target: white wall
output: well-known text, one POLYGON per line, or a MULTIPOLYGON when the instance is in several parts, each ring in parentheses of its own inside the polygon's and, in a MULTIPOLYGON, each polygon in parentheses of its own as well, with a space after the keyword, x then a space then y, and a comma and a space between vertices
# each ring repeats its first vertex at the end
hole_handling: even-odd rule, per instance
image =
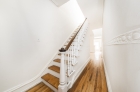
POLYGON ((84 21, 84 17, 80 9, 78 8, 73 9, 73 7, 78 7, 76 3, 76 1, 72 0, 66 3, 66 7, 65 5, 59 8, 56 6, 49 0, 43 1, 45 0, 11 0, 13 1, 5 0, 0 0, 0 92, 2 92, 15 86, 25 82, 31 79, 39 73, 44 66, 60 48, 66 39, 70 34, 78 25, 84 21), (68 9, 68 12, 64 11, 68 9))
POLYGON ((94 40, 94 35, 92 31, 90 31, 90 53, 94 53, 94 41, 93 38, 94 40))
POLYGON ((140 20, 139 22, 140 14, 140 1, 138 0, 105 0, 104 15, 103 28, 104 52, 104 56, 106 67, 111 84, 112 90, 112 92, 140 92, 140 76, 139 72, 140 62, 139 63, 140 57, 139 58, 140 50, 140 44, 132 44, 134 43, 115 45, 108 45, 108 42, 114 38, 115 37, 119 35, 130 31, 136 29, 140 27, 140 20))
POLYGON ((102 28, 98 28, 100 29, 95 29, 91 31, 94 33, 94 38, 101 38, 102 36, 102 28))
POLYGON ((104 0, 77 0, 78 3, 84 15, 87 17, 90 24, 90 30, 97 29, 102 27, 102 20, 103 8, 103 4, 104 0))
POLYGON ((91 31, 90 36, 90 52, 93 53, 94 51, 93 40, 94 36, 92 32, 93 28, 94 29, 102 28, 102 22, 103 18, 102 20, 103 12, 103 6, 104 0, 77 0, 78 3, 85 17, 87 17, 89 24, 89 30, 91 31))

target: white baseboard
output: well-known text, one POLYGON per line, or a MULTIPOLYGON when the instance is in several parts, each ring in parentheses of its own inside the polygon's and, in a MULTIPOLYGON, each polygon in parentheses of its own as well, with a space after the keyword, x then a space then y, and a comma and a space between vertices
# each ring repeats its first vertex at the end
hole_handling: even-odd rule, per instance
POLYGON ((103 58, 102 57, 103 61, 104 67, 106 78, 108 90, 108 92, 112 92, 112 88, 110 82, 106 68, 106 66, 103 58))
MULTIPOLYGON (((39 78, 41 83, 41 77, 46 69, 47 69, 48 65, 52 62, 54 58, 58 53, 58 51, 56 51, 54 55, 53 55, 49 61, 42 69, 36 76, 29 80, 25 82, 13 87, 9 89, 4 91, 5 92, 17 92, 15 91, 21 88, 30 84, 31 83, 33 84, 28 87, 24 87, 27 89, 23 89, 21 90, 26 90, 32 86, 36 85, 38 82, 32 83, 36 80, 39 80, 39 78)), ((68 39, 69 41, 69 38, 73 33, 77 27, 76 27, 67 38, 59 48, 63 47, 64 45, 67 41, 68 39)), ((19 92, 23 92, 25 91, 21 91, 19 92)))

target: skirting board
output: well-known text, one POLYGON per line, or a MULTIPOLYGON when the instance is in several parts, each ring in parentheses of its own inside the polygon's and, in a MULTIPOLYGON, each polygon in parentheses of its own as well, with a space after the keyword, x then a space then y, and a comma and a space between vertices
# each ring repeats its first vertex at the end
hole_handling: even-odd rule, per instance
POLYGON ((107 71, 105 63, 103 58, 102 57, 103 61, 104 67, 106 78, 108 90, 108 92, 112 92, 112 90, 110 82, 107 71))
MULTIPOLYGON (((5 90, 4 92, 13 92, 14 91, 15 92, 17 90, 25 86, 29 85, 31 83, 37 80, 41 77, 44 71, 47 69, 48 65, 52 62, 55 56, 58 54, 58 51, 53 55, 47 64, 42 68, 42 70, 34 77, 33 78, 23 83, 20 84, 11 88, 7 90, 5 90)), ((71 36, 77 27, 70 34, 67 38, 59 48, 63 47, 63 46, 68 40, 70 36, 71 36)), ((34 85, 32 85, 33 86, 38 83, 39 81, 34 83, 34 85)), ((25 87, 25 88, 28 88, 28 87, 25 87)), ((27 90, 27 89, 24 89, 24 90, 27 90)), ((31 85, 30 86, 31 86, 31 85)), ((29 87, 30 88, 30 87, 29 87)), ((22 91, 23 92, 23 91, 22 91)))
POLYGON ((79 71, 76 75, 74 79, 74 81, 72 81, 72 85, 73 85, 80 75, 90 60, 90 56, 86 61, 80 69, 79 67, 79 71))

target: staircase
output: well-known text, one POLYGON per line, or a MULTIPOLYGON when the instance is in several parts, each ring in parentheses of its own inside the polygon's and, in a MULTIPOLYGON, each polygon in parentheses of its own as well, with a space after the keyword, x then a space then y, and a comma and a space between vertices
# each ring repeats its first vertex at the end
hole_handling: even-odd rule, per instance
POLYGON ((75 72, 74 67, 78 62, 76 60, 77 57, 79 57, 78 54, 82 45, 82 43, 84 40, 85 35, 86 33, 87 27, 86 18, 84 22, 84 23, 77 28, 72 35, 69 40, 64 46, 66 48, 62 48, 58 51, 60 51, 53 61, 53 62, 50 63, 48 69, 48 73, 42 76, 41 79, 42 77, 42 82, 36 85, 30 89, 25 92, 67 92, 70 88, 72 85, 71 81, 71 77, 74 73, 75 72))
POLYGON ((55 92, 52 90, 46 85, 42 82, 38 84, 32 88, 27 91, 28 92, 55 92))

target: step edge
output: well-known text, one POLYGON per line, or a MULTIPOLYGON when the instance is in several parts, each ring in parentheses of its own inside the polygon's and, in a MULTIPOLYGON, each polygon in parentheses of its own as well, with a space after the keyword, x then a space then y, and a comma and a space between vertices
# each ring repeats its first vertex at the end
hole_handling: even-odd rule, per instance
POLYGON ((58 89, 53 86, 49 83, 47 82, 43 79, 42 78, 42 82, 46 85, 52 90, 55 92, 58 92, 58 89))

